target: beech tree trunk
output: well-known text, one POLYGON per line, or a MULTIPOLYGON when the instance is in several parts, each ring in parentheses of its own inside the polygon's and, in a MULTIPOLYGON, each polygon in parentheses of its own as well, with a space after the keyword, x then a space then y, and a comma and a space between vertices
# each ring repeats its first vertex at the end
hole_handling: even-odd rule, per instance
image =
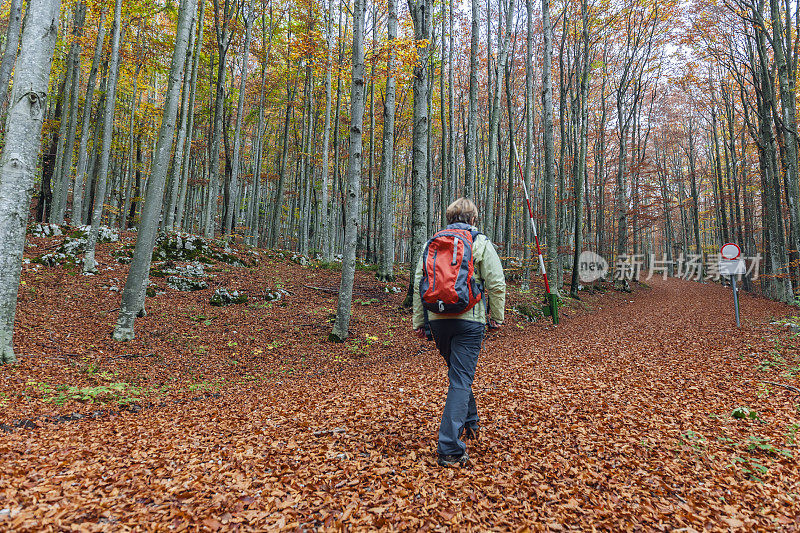
POLYGON ((345 237, 341 279, 335 324, 329 338, 334 341, 341 342, 347 338, 351 313, 352 296, 355 271, 357 236, 360 214, 360 183, 363 154, 363 118, 365 102, 364 26, 365 0, 355 0, 353 10, 352 80, 351 89, 351 115, 349 159, 347 173, 347 191, 345 237))
MULTIPOLYGON (((553 33, 550 15, 550 0, 542 0, 542 14, 544 38, 544 53, 542 69, 543 126, 544 134, 544 161, 546 212, 547 266, 548 272, 554 272, 558 252, 557 237, 557 214, 555 183, 554 143, 553 122, 552 79, 551 73, 552 65, 552 37, 553 33)), ((558 286, 550 285, 551 292, 558 294, 558 286)))
POLYGON ((388 0, 388 20, 387 25, 389 53, 387 61, 387 70, 386 93, 384 101, 384 114, 383 141, 381 165, 380 189, 381 239, 382 244, 379 265, 378 279, 385 281, 391 281, 395 278, 393 270, 395 254, 394 239, 394 213, 391 194, 394 177, 393 167, 394 163, 394 138, 396 95, 396 82, 395 78, 396 60, 396 52, 394 46, 397 35, 397 5, 396 0, 388 0))
POLYGON ((574 221, 574 250, 570 293, 573 298, 578 298, 578 290, 579 258, 583 245, 584 189, 588 136, 588 108, 590 57, 589 44, 589 33, 588 0, 581 0, 581 12, 582 28, 581 32, 582 48, 580 88, 580 115, 578 119, 580 124, 579 139, 579 148, 574 183, 575 206, 574 221))
POLYGON ((120 60, 121 30, 121 6, 122 0, 115 0, 114 23, 112 34, 112 47, 106 93, 105 108, 103 117, 102 148, 96 180, 96 190, 92 212, 91 226, 86 247, 83 265, 84 274, 96 272, 95 251, 105 200, 113 130, 117 88, 120 60))
MULTIPOLYGON (((534 120, 534 79, 535 75, 533 65, 533 0, 525 0, 527 17, 526 34, 526 45, 525 68, 526 75, 525 86, 525 139, 524 186, 527 191, 532 191, 530 176, 532 168, 534 148, 533 134, 534 120)), ((529 290, 532 237, 532 233, 528 218, 529 214, 524 207, 522 213, 522 223, 524 228, 525 244, 523 253, 524 271, 521 285, 523 290, 529 290)), ((530 200, 534 205, 537 197, 533 195, 530 200)))
POLYGON ((84 206, 83 200, 84 192, 84 181, 88 160, 87 153, 91 122, 92 104, 99 66, 101 62, 103 45, 105 38, 105 20, 108 7, 104 2, 100 15, 93 59, 87 83, 81 123, 81 132, 73 188, 73 203, 70 221, 73 226, 82 225, 84 206))
MULTIPOLYGON (((181 179, 183 175, 182 169, 185 164, 184 154, 187 137, 189 118, 193 111, 193 107, 190 103, 190 96, 194 96, 194 88, 192 84, 195 79, 195 29, 197 17, 193 16, 191 20, 189 32, 189 40, 186 52, 183 77, 178 132, 172 166, 172 172, 170 177, 165 210, 163 218, 163 227, 169 229, 175 229, 175 216, 176 208, 181 192, 185 190, 186 183, 181 179)), ((202 2, 203 7, 206 2, 202 2)))
POLYGON ((464 196, 470 198, 475 195, 475 183, 477 139, 477 109, 478 97, 477 93, 478 87, 477 72, 479 40, 479 23, 480 12, 478 0, 471 0, 471 13, 472 17, 471 28, 469 84, 469 107, 467 123, 467 136, 465 148, 465 177, 464 196))
POLYGON ((6 108, 9 83, 16 59, 19 46, 19 41, 22 22, 22 0, 11 0, 10 10, 6 35, 6 41, 5 48, 0 66, 0 110, 4 111, 6 108))
POLYGON ((232 171, 230 183, 230 192, 226 212, 225 227, 223 233, 227 236, 232 235, 234 222, 234 212, 238 196, 239 180, 239 176, 241 164, 241 131, 243 120, 248 61, 252 29, 253 15, 245 12, 245 39, 242 54, 242 70, 240 78, 240 86, 237 107, 237 115, 234 133, 234 142, 232 164, 231 162, 232 171))
POLYGON ((197 32, 190 85, 190 96, 188 106, 188 122, 186 132, 186 141, 188 144, 183 151, 182 175, 180 180, 181 184, 181 189, 175 216, 175 229, 180 229, 184 228, 184 216, 190 171, 192 150, 191 149, 194 127, 194 113, 196 93, 197 79, 199 67, 199 60, 202 48, 204 32, 204 21, 206 1, 204 0, 200 2, 200 10, 197 19, 197 32))
POLYGON ((70 78, 67 82, 69 86, 69 99, 68 116, 64 130, 64 145, 59 174, 59 186, 58 202, 55 206, 55 216, 53 221, 61 225, 64 221, 69 189, 77 124, 77 116, 79 99, 81 38, 86 15, 86 2, 81 2, 76 5, 73 28, 73 39, 67 61, 69 66, 70 78))
POLYGON ((210 167, 211 171, 208 187, 208 195, 204 221, 204 234, 206 238, 212 238, 215 234, 219 184, 219 168, 220 146, 222 142, 224 106, 225 102, 226 64, 227 54, 231 41, 230 23, 239 4, 236 0, 225 0, 220 14, 220 7, 219 0, 213 0, 215 28, 217 42, 218 62, 212 136, 211 141, 210 167))
POLYGON ((499 126, 501 113, 500 98, 503 76, 505 75, 508 51, 511 34, 511 26, 513 19, 513 10, 512 1, 507 0, 499 10, 505 9, 505 33, 501 42, 498 35, 499 47, 499 63, 497 67, 495 79, 492 87, 490 123, 489 128, 489 144, 486 203, 484 210, 484 225, 483 230, 490 239, 495 239, 495 222, 494 217, 495 191, 498 179, 499 149, 499 126))
POLYGON ((279 178, 274 197, 270 220, 271 222, 268 243, 269 247, 273 248, 277 246, 280 230, 281 215, 283 208, 283 199, 285 184, 287 178, 288 168, 287 160, 288 156, 289 130, 293 104, 296 91, 296 87, 292 80, 289 71, 289 63, 291 56, 291 40, 287 35, 287 68, 286 91, 286 103, 283 128, 282 133, 282 152, 279 165, 279 178))
POLYGON ((60 0, 29 0, 26 18, 26 26, 21 37, 21 46, 17 64, 25 68, 17 68, 9 107, 5 133, 5 143, 0 160, 0 363, 12 363, 16 361, 13 345, 13 334, 18 291, 20 280, 29 208, 41 143, 41 136, 47 100, 52 59, 58 32, 60 0))
POLYGON ((325 83, 325 119, 323 135, 322 164, 321 205, 319 209, 320 231, 323 259, 329 263, 332 259, 332 245, 329 233, 330 202, 329 193, 330 145, 331 123, 332 93, 332 71, 334 41, 333 34, 333 12, 334 0, 329 0, 326 30, 327 49, 325 83))
POLYGON ((190 32, 197 0, 181 0, 178 16, 175 43, 164 104, 161 124, 155 151, 138 233, 129 272, 123 292, 119 315, 113 337, 116 341, 128 341, 134 339, 134 327, 135 317, 143 311, 152 255, 163 202, 164 190, 176 125, 176 118, 179 101, 190 32))
MULTIPOLYGON (((428 224, 427 181, 426 176, 428 160, 428 99, 429 83, 428 76, 429 44, 417 48, 417 61, 414 66, 413 89, 414 98, 412 140, 411 199, 411 231, 412 235, 410 259, 410 277, 408 293, 403 305, 412 306, 414 288, 413 283, 416 265, 428 236, 428 224)), ((414 25, 415 39, 419 42, 430 42, 432 12, 429 0, 407 0, 414 25)))
POLYGON ((442 209, 445 211, 449 203, 455 200, 458 183, 458 177, 456 155, 456 133, 454 90, 454 60, 453 56, 454 42, 454 2, 457 0, 449 0, 449 29, 448 58, 447 62, 448 70, 448 149, 447 153, 448 175, 448 185, 445 191, 448 193, 442 209))

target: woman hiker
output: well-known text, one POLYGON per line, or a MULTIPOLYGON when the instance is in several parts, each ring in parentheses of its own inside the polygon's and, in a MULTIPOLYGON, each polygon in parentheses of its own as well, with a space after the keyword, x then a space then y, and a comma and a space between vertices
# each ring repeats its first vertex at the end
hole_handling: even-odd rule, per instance
POLYGON ((476 402, 471 388, 486 326, 497 329, 503 324, 506 288, 502 265, 494 246, 487 237, 476 230, 477 206, 468 198, 460 198, 448 206, 446 211, 447 227, 435 235, 427 244, 416 269, 413 314, 413 330, 424 339, 428 324, 433 338, 448 367, 449 386, 438 435, 438 465, 443 466, 463 466, 469 461, 464 440, 477 440, 480 429, 476 402))

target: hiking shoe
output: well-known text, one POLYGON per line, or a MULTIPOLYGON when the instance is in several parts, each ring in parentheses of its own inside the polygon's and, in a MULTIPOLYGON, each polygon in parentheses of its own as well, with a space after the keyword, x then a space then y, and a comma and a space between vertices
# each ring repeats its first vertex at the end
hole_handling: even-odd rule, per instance
POLYGON ((478 441, 480 436, 480 426, 474 426, 472 427, 465 427, 462 434, 462 440, 469 440, 478 441))
POLYGON ((463 454, 459 456, 455 455, 438 455, 437 465, 444 467, 453 467, 458 466, 462 467, 466 465, 469 460, 467 453, 463 453, 463 454))

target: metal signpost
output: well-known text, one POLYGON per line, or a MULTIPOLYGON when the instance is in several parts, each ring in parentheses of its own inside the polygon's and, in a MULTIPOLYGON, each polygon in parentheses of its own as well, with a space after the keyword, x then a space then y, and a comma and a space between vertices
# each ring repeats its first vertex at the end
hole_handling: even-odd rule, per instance
POLYGON ((736 281, 736 276, 746 273, 744 261, 741 257, 741 250, 739 246, 733 243, 726 243, 721 247, 720 252, 719 272, 721 276, 730 276, 733 290, 736 325, 740 328, 740 313, 738 295, 738 289, 736 281))

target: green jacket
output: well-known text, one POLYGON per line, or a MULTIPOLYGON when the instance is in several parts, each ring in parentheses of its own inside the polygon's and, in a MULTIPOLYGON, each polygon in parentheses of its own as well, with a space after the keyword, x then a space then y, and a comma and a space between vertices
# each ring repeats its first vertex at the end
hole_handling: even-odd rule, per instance
MULTIPOLYGON (((484 286, 484 296, 489 298, 489 313, 492 319, 499 324, 503 324, 506 293, 506 284, 501 262, 493 244, 485 235, 479 233, 473 244, 474 268, 474 276, 476 281, 484 286)), ((419 287, 423 274, 422 256, 417 265, 414 282, 412 327, 416 329, 424 325, 424 312, 419 287)), ((449 319, 455 318, 482 323, 486 323, 486 306, 483 299, 471 309, 460 315, 442 315, 428 311, 428 320, 449 319)))

